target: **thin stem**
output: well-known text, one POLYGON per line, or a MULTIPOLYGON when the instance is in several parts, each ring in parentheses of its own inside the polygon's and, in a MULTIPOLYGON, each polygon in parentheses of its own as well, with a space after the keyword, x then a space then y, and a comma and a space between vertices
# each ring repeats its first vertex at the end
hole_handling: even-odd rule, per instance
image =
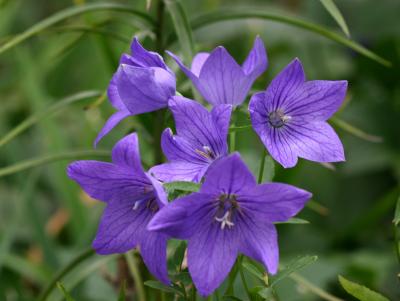
POLYGON ((240 255, 238 262, 239 264, 239 271, 241 279, 247 295, 250 301, 251 299, 252 301, 252 297, 248 286, 244 275, 242 263, 243 257, 243 255, 240 255))
POLYGON ((38 299, 40 301, 45 301, 55 287, 58 281, 59 281, 82 262, 88 258, 89 258, 95 254, 94 249, 90 248, 81 253, 76 257, 67 265, 58 272, 51 281, 45 289, 43 290, 38 299))
POLYGON ((140 272, 138 268, 137 261, 134 256, 133 252, 128 252, 124 254, 127 262, 130 272, 135 284, 136 290, 137 288, 138 300, 141 301, 146 301, 146 297, 142 279, 141 278, 140 272))
MULTIPOLYGON (((230 152, 234 152, 235 150, 236 144, 235 146, 236 142, 236 131, 232 131, 229 135, 229 148, 230 152)), ((231 127, 235 127, 235 122, 233 118, 232 119, 232 123, 231 127)))
POLYGON ((267 153, 266 154, 266 150, 264 147, 263 150, 262 155, 260 163, 258 179, 258 182, 260 185, 263 179, 264 169, 266 157, 267 153))
POLYGON ((395 250, 397 258, 397 259, 400 265, 400 248, 399 233, 398 228, 395 224, 394 226, 394 236, 395 246, 395 250))
POLYGON ((316 286, 300 275, 296 273, 292 273, 289 277, 293 279, 296 282, 309 290, 319 297, 324 300, 331 301, 343 301, 343 300, 334 296, 320 288, 316 286))

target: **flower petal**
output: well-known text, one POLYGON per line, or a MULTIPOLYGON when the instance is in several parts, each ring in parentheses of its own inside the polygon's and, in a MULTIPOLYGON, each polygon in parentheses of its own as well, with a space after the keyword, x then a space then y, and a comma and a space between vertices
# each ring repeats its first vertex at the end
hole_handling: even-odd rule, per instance
POLYGON ((88 195, 95 199, 108 202, 112 200, 124 200, 129 196, 132 200, 143 195, 143 187, 151 185, 150 181, 143 174, 135 174, 129 169, 121 167, 111 163, 95 161, 76 161, 68 166, 67 171, 68 176, 77 182, 88 195))
POLYGON ((259 36, 257 36, 254 42, 253 47, 245 61, 242 66, 244 73, 249 76, 254 80, 262 74, 266 69, 268 65, 268 61, 266 51, 263 42, 259 36))
POLYGON ((196 54, 193 59, 192 61, 191 68, 191 72, 197 77, 198 77, 203 66, 205 61, 206 61, 209 56, 209 53, 201 52, 197 54, 196 54))
POLYGON ((317 80, 305 82, 296 94, 291 103, 286 105, 285 113, 293 118, 293 119, 311 122, 316 121, 324 121, 330 118, 340 107, 345 97, 347 89, 347 81, 336 81, 317 80))
POLYGON ((136 36, 132 42, 131 47, 132 58, 136 65, 136 66, 143 67, 159 67, 164 69, 169 70, 165 63, 163 59, 158 53, 146 50, 140 43, 136 36))
POLYGON ((154 174, 155 177, 161 181, 164 182, 183 181, 200 182, 209 165, 210 164, 205 163, 199 164, 182 161, 176 161, 174 162, 166 163, 154 166, 150 169, 150 173, 154 174))
POLYGON ((94 143, 94 147, 96 147, 103 137, 107 135, 113 128, 119 124, 122 120, 131 115, 130 111, 125 110, 123 111, 119 111, 110 116, 110 118, 108 119, 103 127, 98 134, 96 138, 94 143))
POLYGON ((274 225, 272 224, 264 223, 247 217, 246 223, 241 223, 240 227, 242 232, 240 246, 240 252, 251 258, 264 264, 270 274, 277 274, 279 263, 279 250, 277 238, 277 233, 274 225))
POLYGON ((128 135, 116 143, 112 150, 112 159, 114 164, 126 167, 132 170, 132 172, 144 175, 144 171, 142 167, 141 162, 138 137, 136 133, 133 133, 128 135))
POLYGON ((269 223, 286 221, 297 214, 304 206, 307 201, 311 198, 312 194, 306 191, 287 184, 275 183, 266 183, 252 188, 245 192, 241 193, 238 197, 241 208, 247 212, 249 212, 254 215, 259 219, 269 223))
POLYGON ((213 51, 205 62, 201 70, 199 77, 200 86, 197 87, 199 91, 208 102, 214 105, 219 104, 229 104, 238 105, 243 102, 252 83, 252 80, 246 76, 242 69, 226 50, 226 49, 220 46, 213 51))
MULTIPOLYGON (((187 68, 179 57, 173 53, 169 51, 166 51, 167 53, 168 54, 173 58, 180 68, 185 74, 193 83, 197 90, 201 91, 201 85, 198 78, 198 75, 193 72, 188 68, 187 68)), ((194 71, 197 72, 197 67, 194 67, 194 71)), ((198 66, 196 61, 196 63, 194 64, 198 66)))
POLYGON ((146 175, 148 179, 152 184, 155 195, 157 199, 157 201, 159 208, 161 208, 168 204, 168 197, 166 192, 164 188, 163 187, 162 183, 156 179, 148 172, 146 175))
POLYGON ((248 168, 242 160, 238 152, 236 152, 228 156, 218 159, 210 166, 206 174, 204 183, 200 190, 201 193, 216 194, 218 195, 222 193, 231 194, 238 194, 256 185, 256 180, 248 168))
POLYGON ((127 111, 127 110, 118 93, 117 85, 117 81, 116 74, 114 74, 111 80, 107 90, 107 94, 111 104, 112 104, 112 106, 120 111, 127 111))
POLYGON ((92 245, 98 254, 124 253, 132 249, 140 242, 148 238, 148 231, 145 229, 148 223, 154 214, 145 206, 141 206, 134 210, 133 208, 134 202, 123 200, 110 202, 105 209, 99 225, 98 231, 92 245))
MULTIPOLYGON (((173 96, 169 102, 169 107, 173 114, 175 119, 177 134, 182 137, 183 137, 195 146, 198 150, 203 151, 203 147, 209 147, 216 156, 222 155, 227 153, 227 146, 226 135, 222 136, 218 126, 214 121, 213 114, 209 112, 200 104, 192 100, 178 96, 173 96)), ((223 116, 224 121, 226 122, 226 116, 223 116)))
POLYGON ((221 104, 221 105, 214 106, 211 112, 212 118, 218 129, 220 133, 221 137, 227 137, 229 129, 230 122, 232 110, 232 105, 221 104))
POLYGON ((297 88, 298 90, 305 81, 305 76, 303 68, 300 61, 296 58, 288 65, 275 77, 267 88, 265 95, 265 100, 268 113, 269 112, 275 111, 278 109, 282 109, 285 111, 286 106, 291 104, 295 100, 297 88))
POLYGON ((158 280, 167 285, 171 284, 168 277, 167 262, 167 238, 165 235, 147 231, 146 237, 140 243, 140 252, 142 256, 143 260, 145 264, 149 270, 158 280))
POLYGON ((160 109, 167 106, 168 100, 171 96, 175 94, 175 78, 171 73, 161 68, 156 67, 152 68, 141 68, 122 64, 118 69, 116 80, 118 92, 123 102, 132 115, 153 111, 160 109))
POLYGON ((202 296, 209 296, 214 290, 218 288, 229 273, 235 262, 238 253, 240 241, 239 228, 237 227, 222 230, 219 223, 211 223, 206 219, 203 221, 199 221, 196 231, 192 237, 188 241, 188 266, 190 274, 197 289, 202 296))
POLYGON ((186 239, 192 236, 197 230, 197 225, 202 218, 207 217, 210 221, 207 223, 212 223, 213 219, 212 215, 215 210, 214 206, 212 206, 212 196, 200 193, 194 193, 177 199, 170 203, 159 211, 156 214, 150 222, 147 230, 160 232, 172 237, 180 239, 186 239))

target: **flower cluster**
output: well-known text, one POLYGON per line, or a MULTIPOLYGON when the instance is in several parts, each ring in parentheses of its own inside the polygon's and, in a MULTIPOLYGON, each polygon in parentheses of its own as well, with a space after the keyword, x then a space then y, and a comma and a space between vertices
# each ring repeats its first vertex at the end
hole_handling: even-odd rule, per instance
MULTIPOLYGON (((209 53, 200 53, 195 56, 189 70, 176 55, 169 53, 208 103, 212 106, 211 111, 196 101, 177 95, 175 77, 160 55, 146 50, 135 38, 131 47, 132 54, 121 56, 120 65, 109 84, 108 95, 111 103, 118 111, 108 120, 96 139, 95 144, 125 117, 168 107, 175 118, 176 134, 169 128, 162 133, 161 145, 168 162, 153 167, 147 172, 142 169, 137 133, 133 133, 119 141, 112 150, 112 162, 76 161, 68 166, 68 175, 92 197, 107 203, 92 247, 100 254, 122 253, 138 246, 144 261, 151 273, 164 283, 169 285, 166 252, 168 238, 188 240, 187 260, 189 272, 200 294, 209 295, 220 285, 230 271, 239 253, 261 262, 271 275, 277 272, 279 259, 277 234, 274 223, 286 221, 298 213, 311 196, 309 192, 290 185, 279 183, 258 184, 238 152, 229 154, 227 140, 232 110, 244 102, 253 83, 267 69, 267 56, 262 40, 257 36, 253 48, 243 64, 239 65, 222 46, 209 53), (169 202, 162 184, 173 181, 189 181, 202 184, 199 191, 169 202)), ((250 99, 249 112, 253 127, 272 157, 284 167, 294 167, 299 157, 318 162, 344 161, 343 147, 337 135, 326 121, 340 107, 347 89, 347 81, 306 81, 301 62, 296 58, 273 80, 265 91, 254 94, 250 99)))

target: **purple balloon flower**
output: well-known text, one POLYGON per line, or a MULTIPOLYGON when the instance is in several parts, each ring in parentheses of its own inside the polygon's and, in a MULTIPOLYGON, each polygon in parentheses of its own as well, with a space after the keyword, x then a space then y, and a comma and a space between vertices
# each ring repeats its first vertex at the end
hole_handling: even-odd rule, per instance
POLYGON ((202 295, 209 295, 220 285, 231 269, 239 252, 261 262, 271 274, 275 274, 278 269, 279 255, 276 230, 273 223, 286 221, 300 211, 312 194, 308 192, 286 184, 272 183, 257 185, 254 177, 241 159, 238 152, 215 161, 208 170, 205 181, 198 193, 194 193, 176 200, 159 211, 148 225, 148 229, 181 239, 188 239, 188 263, 189 271, 197 288, 202 295))
POLYGON ((67 171, 69 177, 77 182, 87 194, 94 198, 107 203, 99 227, 93 246, 97 253, 102 254, 123 253, 139 245, 142 257, 149 270, 162 282, 168 284, 169 282, 166 261, 166 251, 167 235, 148 231, 145 227, 158 210, 168 203, 166 195, 160 183, 144 171, 141 165, 137 135, 134 133, 129 135, 118 142, 112 150, 112 163, 95 161, 77 161, 69 165, 67 171))
POLYGON ((131 45, 131 49, 132 55, 124 54, 121 56, 119 68, 113 76, 108 88, 108 97, 111 103, 118 111, 109 118, 95 140, 95 145, 113 128, 126 117, 156 110, 167 107, 168 99, 175 94, 176 87, 175 74, 168 68, 159 54, 145 50, 135 37, 131 45))
POLYGON ((170 127, 163 132, 161 142, 163 151, 165 155, 170 162, 155 166, 150 171, 160 180, 165 182, 178 181, 190 181, 199 182, 207 170, 210 164, 216 159, 228 154, 227 137, 232 106, 223 104, 215 106, 211 112, 195 101, 179 96, 170 98, 169 107, 174 116, 176 125, 177 135, 174 136, 170 127))
POLYGON ((227 51, 224 47, 220 46, 216 48, 210 53, 199 53, 194 57, 190 70, 186 67, 178 57, 172 53, 168 52, 175 60, 182 70, 191 80, 197 89, 207 101, 213 105, 222 104, 231 104, 235 106, 240 105, 245 99, 255 79, 263 73, 267 67, 267 57, 263 42, 258 36, 255 40, 253 48, 241 67, 227 51))
POLYGON ((296 58, 282 71, 278 74, 268 87, 266 91, 257 93, 250 100, 249 109, 253 128, 259 136, 273 158, 286 168, 295 166, 299 157, 316 162, 336 162, 345 160, 343 147, 339 138, 330 125, 326 122, 339 108, 344 100, 347 88, 347 81, 332 81, 320 80, 306 81, 304 71, 300 61, 296 58))

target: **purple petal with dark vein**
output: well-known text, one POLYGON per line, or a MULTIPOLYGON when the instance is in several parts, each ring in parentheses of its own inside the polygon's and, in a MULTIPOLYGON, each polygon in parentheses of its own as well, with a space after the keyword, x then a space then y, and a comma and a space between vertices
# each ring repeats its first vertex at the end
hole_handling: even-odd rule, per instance
POLYGON ((135 203, 125 199, 126 200, 110 202, 105 209, 99 225, 98 231, 95 239, 92 245, 98 254, 124 253, 134 248, 139 243, 147 238, 149 233, 146 229, 147 225, 154 213, 145 206, 141 206, 134 210, 133 207, 135 203))
POLYGON ((119 96, 117 87, 116 82, 116 74, 114 74, 110 82, 107 90, 107 94, 111 104, 112 104, 112 106, 120 111, 125 111, 127 110, 124 103, 122 101, 119 96))
POLYGON ((162 57, 158 54, 158 53, 146 50, 140 43, 136 37, 135 37, 133 41, 132 40, 131 49, 132 57, 137 66, 144 67, 159 67, 168 70, 168 68, 165 64, 162 57))
POLYGON ((312 194, 306 191, 287 184, 275 183, 267 183, 265 184, 259 185, 241 193, 238 197, 241 208, 247 212, 249 212, 253 215, 256 215, 258 219, 268 223, 279 222, 283 222, 296 215, 304 206, 307 201, 311 198, 312 194))
POLYGON ((262 74, 266 69, 268 65, 268 61, 266 51, 263 42, 259 36, 257 36, 254 42, 253 47, 245 61, 242 66, 244 73, 249 76, 254 80, 262 74))
POLYGON ((140 156, 139 145, 138 137, 136 133, 133 133, 128 135, 116 143, 112 150, 112 159, 115 164, 125 167, 129 169, 134 173, 143 175, 145 178, 145 174, 141 164, 141 160, 140 156))
POLYGON ((119 124, 122 120, 131 115, 130 111, 125 110, 123 111, 119 111, 110 116, 110 118, 108 119, 103 127, 98 134, 94 142, 94 147, 96 147, 103 137, 107 135, 113 128, 119 124))
POLYGON ((209 56, 209 53, 201 52, 197 54, 193 58, 191 66, 191 71, 194 75, 198 77, 203 66, 205 62, 209 56))
POLYGON ((200 190, 201 193, 205 193, 218 195, 222 193, 229 194, 239 194, 243 191, 256 185, 256 181, 253 175, 242 160, 238 152, 236 152, 228 156, 221 158, 213 162, 213 163, 209 168, 205 177, 205 181, 200 190))
POLYGON ((121 167, 111 163, 95 161, 76 161, 68 166, 67 171, 68 176, 77 182, 88 195, 98 200, 109 202, 112 200, 124 200, 128 197, 133 200, 143 195, 144 187, 151 186, 151 182, 143 174, 134 174, 131 169, 121 167))
POLYGON ((180 68, 185 74, 193 83, 197 89, 198 90, 200 91, 201 89, 200 84, 198 78, 199 77, 195 74, 188 68, 184 65, 182 61, 178 56, 173 53, 169 51, 166 51, 168 55, 169 55, 173 58, 180 68))
POLYGON ((300 121, 300 120, 308 122, 319 121, 324 121, 330 118, 340 107, 345 97, 347 89, 347 81, 335 81, 317 80, 305 82, 293 97, 293 102, 286 104, 285 113, 293 118, 300 121))
POLYGON ((212 117, 215 124, 219 132, 221 137, 226 140, 227 135, 228 135, 231 116, 232 109, 232 105, 228 105, 223 104, 215 106, 214 106, 211 112, 212 117))
POLYGON ((165 235, 152 232, 146 231, 146 235, 144 239, 140 242, 140 252, 142 256, 143 260, 145 264, 149 270, 158 280, 167 285, 169 285, 170 281, 168 277, 167 262, 167 238, 165 235))
POLYGON ((151 168, 149 172, 153 174, 155 178, 159 179, 161 181, 166 183, 176 181, 187 181, 199 183, 206 171, 210 163, 201 163, 199 164, 195 163, 191 163, 183 161, 176 161, 157 165, 151 168))
POLYGON ((159 208, 161 208, 168 204, 168 198, 167 194, 162 185, 162 183, 161 183, 156 179, 148 172, 146 175, 150 182, 152 183, 154 192, 157 199, 157 201, 159 208))

